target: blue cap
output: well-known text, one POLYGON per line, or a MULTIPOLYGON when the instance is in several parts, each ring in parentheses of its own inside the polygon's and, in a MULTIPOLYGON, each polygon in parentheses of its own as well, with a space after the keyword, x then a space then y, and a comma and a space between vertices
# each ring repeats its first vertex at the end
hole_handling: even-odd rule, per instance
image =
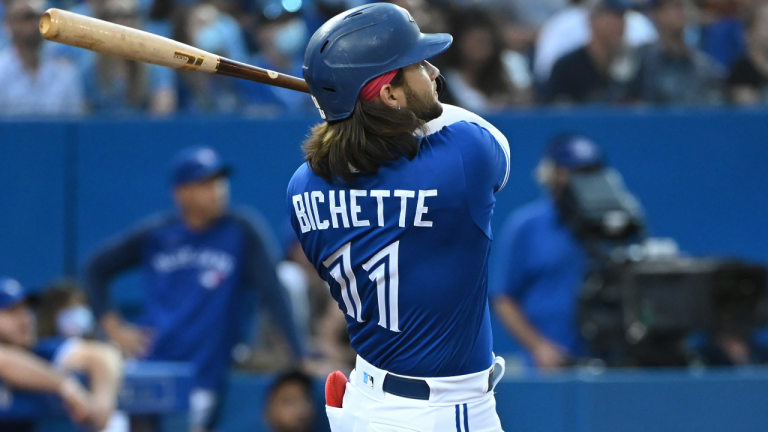
POLYGON ((230 166, 224 163, 216 151, 208 147, 191 147, 180 152, 173 158, 172 178, 173 184, 177 186, 193 182, 198 182, 216 176, 221 175, 228 176, 231 170, 230 166))
POLYGON ((589 168, 596 168, 604 165, 604 155, 598 146, 590 139, 584 136, 571 134, 564 134, 556 137, 551 141, 548 149, 546 155, 555 165, 574 170, 589 168))
POLYGON ((26 299, 24 290, 21 284, 16 280, 6 277, 0 277, 0 309, 5 309, 13 307, 26 299))

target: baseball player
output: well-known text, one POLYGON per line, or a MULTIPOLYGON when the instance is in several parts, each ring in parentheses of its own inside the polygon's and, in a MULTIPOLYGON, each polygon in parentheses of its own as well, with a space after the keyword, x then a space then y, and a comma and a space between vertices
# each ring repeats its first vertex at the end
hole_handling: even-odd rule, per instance
MULTIPOLYGON (((35 317, 28 303, 25 291, 19 282, 10 278, 0 277, 0 364, 0 378, 22 389, 50 391, 50 387, 55 384, 73 419, 90 430, 127 430, 124 414, 115 415, 115 409, 122 378, 123 363, 119 351, 107 344, 96 341, 89 341, 75 337, 53 337, 37 340, 35 317), (30 350, 37 358, 27 358, 23 364, 14 364, 11 375, 4 374, 2 370, 11 366, 3 356, 3 352, 15 349, 30 350), (47 371, 46 364, 64 374, 75 372, 86 373, 90 382, 90 391, 86 391, 72 378, 59 378, 53 370, 47 371)), ((27 432, 36 430, 33 421, 15 421, 7 422, 0 420, 0 429, 4 432, 27 432)))
POLYGON ((87 267, 85 284, 92 307, 107 335, 130 356, 159 361, 190 361, 197 369, 195 386, 190 399, 190 422, 192 431, 211 430, 215 425, 218 403, 232 359, 232 349, 243 337, 241 332, 252 293, 258 291, 276 324, 282 329, 297 359, 304 355, 296 333, 287 298, 279 282, 262 236, 251 221, 241 214, 227 209, 229 196, 228 167, 213 149, 206 147, 193 147, 180 152, 174 160, 172 173, 175 200, 180 212, 158 218, 105 247, 93 257, 87 267), (139 324, 152 329, 146 334, 124 321, 109 303, 109 284, 120 274, 133 269, 143 269, 147 288, 147 302, 139 324))
POLYGON ((490 226, 496 193, 503 188, 509 173, 509 150, 506 138, 490 124, 471 112, 438 103, 438 69, 425 60, 446 50, 453 40, 448 34, 423 34, 407 11, 392 4, 376 3, 351 9, 329 20, 310 38, 302 71, 325 123, 317 125, 304 145, 307 162, 296 171, 288 187, 287 200, 293 226, 309 260, 329 284, 331 293, 346 317, 348 334, 358 357, 340 404, 327 396, 327 412, 333 432, 387 431, 501 432, 492 389, 504 373, 503 359, 493 357, 487 290, 487 266, 492 236, 490 226))

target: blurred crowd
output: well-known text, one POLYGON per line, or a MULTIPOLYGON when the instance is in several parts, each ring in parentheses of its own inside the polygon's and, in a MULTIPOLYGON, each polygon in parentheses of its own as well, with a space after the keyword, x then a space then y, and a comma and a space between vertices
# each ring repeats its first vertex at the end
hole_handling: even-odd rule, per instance
MULTIPOLYGON (((390 0, 409 10, 424 32, 450 32, 454 37, 453 47, 434 61, 449 83, 444 100, 480 113, 540 105, 602 104, 753 105, 768 101, 768 6, 764 0, 390 0)), ((49 0, 2 0, 0 7, 3 24, 0 37, 0 115, 60 115, 148 113, 157 117, 177 113, 211 113, 266 117, 312 114, 315 108, 306 94, 245 81, 133 62, 44 41, 38 33, 38 20, 46 7, 57 7, 169 37, 229 58, 300 77, 302 58, 309 37, 327 19, 366 0, 49 0)))

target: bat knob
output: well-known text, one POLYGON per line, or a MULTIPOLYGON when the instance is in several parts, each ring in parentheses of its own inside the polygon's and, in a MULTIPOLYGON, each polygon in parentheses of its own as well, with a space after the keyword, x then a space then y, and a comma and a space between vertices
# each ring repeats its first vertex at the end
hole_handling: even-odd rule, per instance
POLYGON ((39 26, 39 30, 41 34, 44 38, 49 40, 53 38, 57 32, 57 19, 58 15, 54 16, 57 12, 57 9, 51 8, 44 13, 40 19, 39 26))

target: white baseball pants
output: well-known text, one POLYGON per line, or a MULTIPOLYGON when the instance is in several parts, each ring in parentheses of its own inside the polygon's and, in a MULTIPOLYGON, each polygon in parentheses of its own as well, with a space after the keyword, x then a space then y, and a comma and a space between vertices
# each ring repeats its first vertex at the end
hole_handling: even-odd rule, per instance
MULTIPOLYGON (((402 397, 385 392, 382 387, 387 372, 374 367, 358 356, 356 367, 352 372, 346 387, 342 408, 326 407, 332 432, 503 432, 496 411, 496 405, 493 391, 488 391, 489 383, 489 370, 473 374, 446 378, 425 378, 430 388, 429 400, 421 400, 402 397)), ((494 376, 493 388, 497 384, 504 372, 504 359, 496 357, 496 367, 501 369, 494 376)))

